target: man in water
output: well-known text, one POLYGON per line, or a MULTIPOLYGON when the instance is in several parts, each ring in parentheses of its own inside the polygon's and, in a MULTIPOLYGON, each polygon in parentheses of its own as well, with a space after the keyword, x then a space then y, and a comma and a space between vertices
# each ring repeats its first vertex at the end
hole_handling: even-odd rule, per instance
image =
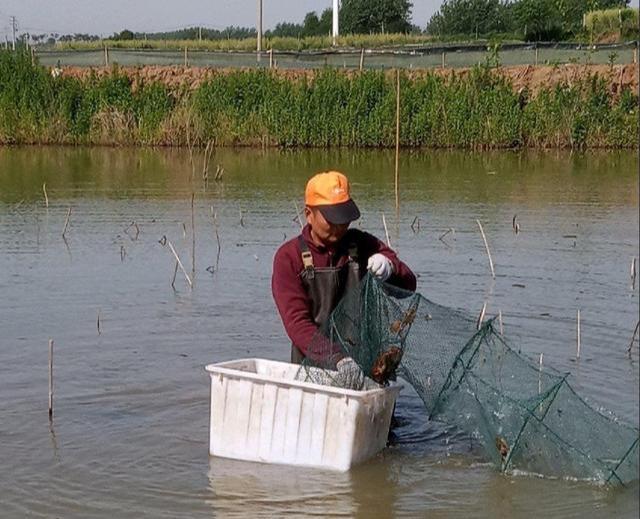
MULTIPOLYGON (((291 362, 300 364, 305 358, 318 330, 326 321, 345 293, 356 286, 368 270, 378 279, 410 291, 416 291, 416 278, 406 264, 399 260, 395 252, 371 234, 355 229, 349 229, 350 223, 360 217, 360 211, 351 197, 348 179, 340 172, 331 171, 314 175, 306 184, 304 212, 307 222, 300 235, 282 245, 274 256, 272 283, 273 296, 287 333, 292 342, 291 362)), ((352 357, 341 357, 335 366, 346 387, 357 388, 362 385, 364 376, 352 357)))

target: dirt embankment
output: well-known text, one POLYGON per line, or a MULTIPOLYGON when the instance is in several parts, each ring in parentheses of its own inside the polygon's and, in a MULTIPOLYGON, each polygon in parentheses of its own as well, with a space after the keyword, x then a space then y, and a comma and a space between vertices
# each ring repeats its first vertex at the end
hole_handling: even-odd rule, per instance
MULTIPOLYGON (((612 65, 587 65, 568 64, 556 66, 535 66, 529 65, 500 67, 496 72, 510 79, 516 91, 527 88, 534 97, 539 91, 561 84, 571 85, 594 74, 604 77, 609 83, 611 92, 615 94, 628 87, 638 94, 638 64, 612 65)), ((135 83, 139 81, 150 82, 159 81, 172 88, 182 88, 195 89, 208 78, 218 74, 226 74, 239 69, 220 69, 174 66, 119 67, 120 71, 130 77, 135 83)), ((64 67, 61 75, 86 78, 93 74, 99 77, 110 74, 111 69, 103 67, 64 67)), ((458 68, 456 69, 435 69, 406 71, 410 77, 419 77, 431 72, 440 76, 448 76, 452 74, 467 75, 470 69, 458 68)), ((312 78, 316 72, 312 70, 297 70, 283 69, 273 71, 278 75, 291 79, 298 79, 303 77, 312 78)), ((355 71, 348 71, 347 74, 355 74, 355 71)))

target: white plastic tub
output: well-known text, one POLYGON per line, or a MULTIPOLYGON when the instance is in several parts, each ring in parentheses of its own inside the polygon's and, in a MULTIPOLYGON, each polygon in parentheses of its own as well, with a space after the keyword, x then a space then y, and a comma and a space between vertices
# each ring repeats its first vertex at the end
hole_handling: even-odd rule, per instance
POLYGON ((214 456, 261 462, 306 466, 345 471, 355 464, 367 460, 385 447, 396 397, 401 387, 397 385, 381 388, 371 382, 372 389, 360 391, 347 390, 295 380, 301 366, 263 359, 242 359, 205 366, 211 377, 210 454, 214 456))

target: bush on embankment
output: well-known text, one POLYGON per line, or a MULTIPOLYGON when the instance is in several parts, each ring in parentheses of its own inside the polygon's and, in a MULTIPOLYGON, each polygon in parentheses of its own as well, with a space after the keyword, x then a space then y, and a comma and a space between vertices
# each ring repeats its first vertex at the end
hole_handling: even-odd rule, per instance
MULTIPOLYGON (((0 143, 63 143, 124 145, 137 144, 179 145, 213 142, 217 145, 308 146, 352 146, 389 147, 395 144, 395 74, 378 71, 351 73, 328 69, 297 77, 266 70, 238 71, 214 75, 194 90, 169 88, 160 82, 146 83, 139 77, 134 79, 114 69, 109 75, 98 78, 53 77, 46 69, 32 64, 28 56, 17 53, 1 53, 0 58, 0 143)), ((517 94, 508 80, 484 66, 469 71, 448 76, 401 74, 401 145, 408 146, 484 148, 539 147, 632 147, 638 145, 637 96, 628 89, 615 96, 610 93, 607 82, 596 76, 542 90, 531 100, 525 90, 517 94)))

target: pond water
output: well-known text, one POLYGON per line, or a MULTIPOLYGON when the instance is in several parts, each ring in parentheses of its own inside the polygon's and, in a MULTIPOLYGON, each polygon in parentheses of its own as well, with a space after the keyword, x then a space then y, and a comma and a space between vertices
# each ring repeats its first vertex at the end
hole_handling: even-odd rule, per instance
POLYGON ((208 183, 202 180, 202 152, 195 153, 193 169, 186 150, 28 147, 0 149, 0 487, 4 517, 276 517, 282 515, 478 517, 638 517, 638 484, 612 489, 581 482, 501 475, 470 451, 468 439, 445 425, 427 422, 419 398, 406 386, 397 405, 396 441, 376 458, 344 474, 216 459, 208 457, 208 363, 245 357, 288 360, 289 346, 270 294, 271 258, 279 245, 299 232, 295 204, 301 207, 304 182, 313 173, 335 167, 348 173, 363 216, 358 225, 384 238, 384 212, 392 245, 418 275, 418 290, 432 301, 478 314, 486 300, 488 316, 502 312, 506 333, 527 354, 571 375, 571 383, 583 396, 637 427, 639 379, 637 342, 630 357, 626 353, 638 318, 638 280, 631 286, 631 260, 638 255, 638 160, 635 152, 510 152, 480 153, 438 151, 402 152, 400 163, 400 209, 395 212, 392 151, 296 151, 221 149, 212 156, 208 183), (192 290, 179 270, 173 289, 174 260, 162 237, 171 241, 188 271, 192 268, 191 207, 194 192, 195 272, 192 290), (49 338, 54 340, 55 411, 51 425, 47 414, 49 338), (492 280, 476 218, 482 222, 495 264, 496 280, 492 280), (576 310, 581 309, 581 359, 576 361, 576 310), (225 169, 221 181, 212 181, 218 163, 225 169), (513 232, 514 215, 520 232, 513 232))

